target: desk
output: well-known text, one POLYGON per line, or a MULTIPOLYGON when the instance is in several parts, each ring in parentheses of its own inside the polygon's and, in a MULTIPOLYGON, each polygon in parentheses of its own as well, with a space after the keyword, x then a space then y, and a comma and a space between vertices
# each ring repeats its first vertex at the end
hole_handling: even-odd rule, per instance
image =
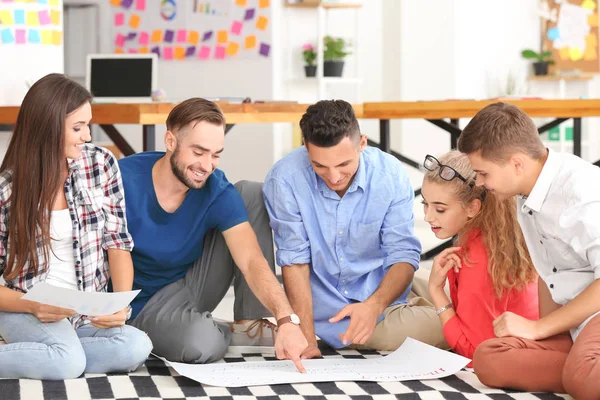
MULTIPOLYGON (((143 136, 144 150, 155 150, 155 125, 164 124, 170 111, 175 107, 176 103, 141 103, 137 104, 92 104, 92 123, 100 126, 125 156, 136 153, 114 126, 116 124, 128 124, 143 125, 143 136)), ((261 123, 298 123, 309 104, 285 103, 247 103, 241 104, 217 103, 225 115, 227 124, 226 133, 236 124, 261 123)), ((16 122, 19 107, 0 107, 0 124, 12 125, 16 122)), ((358 104, 353 107, 358 118, 362 118, 362 104, 358 104)))

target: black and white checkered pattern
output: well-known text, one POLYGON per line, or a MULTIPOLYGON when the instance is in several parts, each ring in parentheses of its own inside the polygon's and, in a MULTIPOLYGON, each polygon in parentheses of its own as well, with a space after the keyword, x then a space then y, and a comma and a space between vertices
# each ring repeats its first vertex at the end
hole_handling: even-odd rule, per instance
MULTIPOLYGON (((9 379, 0 380, 0 400, 38 400, 131 399, 164 399, 277 400, 318 400, 322 399, 345 400, 380 400, 403 399, 412 400, 447 399, 451 400, 470 399, 493 399, 497 400, 514 399, 571 399, 567 396, 543 393, 522 393, 490 389, 482 385, 471 371, 464 370, 453 376, 435 380, 395 382, 335 382, 288 384, 234 388, 227 388, 204 386, 190 379, 180 376, 158 359, 152 358, 134 373, 101 375, 89 374, 82 378, 64 381, 44 381, 9 379)), ((346 350, 338 351, 322 348, 323 356, 327 358, 368 358, 381 356, 378 352, 346 350)), ((231 352, 225 356, 225 362, 233 362, 275 360, 273 353, 259 353, 231 352)))

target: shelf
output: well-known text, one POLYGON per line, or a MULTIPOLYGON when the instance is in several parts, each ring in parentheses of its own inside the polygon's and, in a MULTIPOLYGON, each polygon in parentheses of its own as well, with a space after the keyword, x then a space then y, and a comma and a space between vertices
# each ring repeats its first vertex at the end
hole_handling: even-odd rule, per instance
POLYGON ((585 73, 587 74, 575 75, 557 75, 535 76, 529 76, 527 79, 530 81, 562 81, 560 80, 569 81, 587 81, 592 79, 598 75, 594 74, 585 73))
POLYGON ((321 2, 317 3, 285 3, 285 7, 296 8, 316 8, 321 7, 326 9, 347 8, 361 8, 363 4, 357 3, 324 3, 321 2))
MULTIPOLYGON (((353 84, 362 83, 362 79, 360 78, 331 77, 324 77, 320 78, 324 83, 331 84, 353 84)), ((290 78, 286 79, 286 82, 293 83, 298 83, 311 82, 315 83, 319 82, 319 77, 297 77, 295 78, 290 78)))

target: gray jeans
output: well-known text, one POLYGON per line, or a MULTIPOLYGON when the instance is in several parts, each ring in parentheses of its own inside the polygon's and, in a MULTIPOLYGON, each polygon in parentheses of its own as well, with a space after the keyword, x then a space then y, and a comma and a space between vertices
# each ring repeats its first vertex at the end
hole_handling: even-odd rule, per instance
MULTIPOLYGON (((233 279, 235 293, 234 320, 257 319, 270 316, 269 312, 256 298, 232 258, 222 234, 217 231, 210 231, 205 238, 202 256, 188 271, 185 277, 162 288, 150 299, 131 324, 148 334, 154 346, 153 353, 176 362, 201 363, 213 362, 222 358, 227 350, 231 337, 230 329, 227 325, 219 324, 213 320, 211 313, 224 297, 233 279)), ((261 193, 262 183, 242 181, 235 184, 243 199, 248 212, 249 221, 256 234, 262 251, 271 269, 275 271, 273 242, 269 219, 261 193)))

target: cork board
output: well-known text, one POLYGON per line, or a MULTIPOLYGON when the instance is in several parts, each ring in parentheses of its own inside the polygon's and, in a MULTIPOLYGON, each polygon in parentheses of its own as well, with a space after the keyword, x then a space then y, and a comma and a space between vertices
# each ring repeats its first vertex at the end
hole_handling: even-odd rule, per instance
POLYGON ((554 62, 553 70, 572 70, 576 69, 582 72, 600 72, 598 29, 599 21, 598 7, 597 0, 547 0, 547 7, 542 8, 542 49, 551 51, 554 62))

